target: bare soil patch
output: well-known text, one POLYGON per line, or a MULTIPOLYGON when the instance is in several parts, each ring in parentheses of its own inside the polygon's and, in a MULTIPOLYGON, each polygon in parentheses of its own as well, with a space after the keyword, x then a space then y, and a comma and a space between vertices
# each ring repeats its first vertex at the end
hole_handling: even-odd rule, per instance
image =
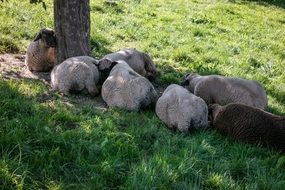
MULTIPOLYGON (((50 72, 30 72, 25 64, 25 55, 19 54, 0 54, 0 77, 6 80, 37 80, 42 82, 47 85, 48 89, 48 93, 41 94, 38 98, 40 102, 44 102, 53 101, 55 92, 51 90, 50 83, 50 72)), ((106 104, 101 97, 91 97, 87 95, 77 94, 69 96, 65 96, 60 93, 60 97, 63 102, 74 105, 77 108, 81 108, 85 106, 91 106, 99 108, 106 108, 106 104)))

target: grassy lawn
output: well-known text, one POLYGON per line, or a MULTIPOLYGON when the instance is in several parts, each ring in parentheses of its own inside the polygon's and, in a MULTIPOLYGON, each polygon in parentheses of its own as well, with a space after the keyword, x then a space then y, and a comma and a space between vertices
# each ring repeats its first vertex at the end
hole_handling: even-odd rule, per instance
MULTIPOLYGON (((50 92, 48 87, 40 81, 24 79, 18 80, 4 80, 1 76, 0 81, 0 189, 226 189, 258 189, 285 189, 285 156, 260 147, 237 143, 220 135, 213 130, 202 130, 192 134, 183 134, 169 130, 156 116, 154 111, 129 112, 118 109, 108 109, 91 106, 80 107, 73 101, 63 102, 58 94, 53 94, 51 101, 42 101, 42 95, 50 92)), ((257 80, 265 87, 269 97, 269 112, 285 116, 285 0, 244 1, 238 0, 127 0, 118 1, 118 6, 109 6, 102 0, 91 0, 91 33, 92 55, 98 59, 105 54, 126 47, 135 47, 150 54, 157 65, 160 73, 157 83, 163 85, 180 82, 186 72, 197 72, 201 74, 219 74, 257 80)), ((40 28, 53 25, 52 0, 47 0, 47 11, 39 5, 30 5, 28 0, 19 1, 9 0, 0 3, 0 53, 13 53, 24 52, 29 42, 40 28)))

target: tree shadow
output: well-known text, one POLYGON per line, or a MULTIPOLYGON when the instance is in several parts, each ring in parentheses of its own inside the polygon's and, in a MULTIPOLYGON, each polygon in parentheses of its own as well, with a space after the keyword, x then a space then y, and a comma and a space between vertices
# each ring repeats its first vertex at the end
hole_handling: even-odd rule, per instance
MULTIPOLYGON (((267 6, 274 6, 282 8, 285 8, 285 1, 283 0, 243 0, 242 3, 245 2, 254 2, 260 5, 267 6)), ((235 3, 236 1, 234 0, 233 2, 235 3)))
POLYGON ((91 52, 92 56, 97 58, 99 59, 105 55, 113 52, 105 47, 110 43, 102 36, 91 36, 91 41, 90 39, 91 47, 91 52))

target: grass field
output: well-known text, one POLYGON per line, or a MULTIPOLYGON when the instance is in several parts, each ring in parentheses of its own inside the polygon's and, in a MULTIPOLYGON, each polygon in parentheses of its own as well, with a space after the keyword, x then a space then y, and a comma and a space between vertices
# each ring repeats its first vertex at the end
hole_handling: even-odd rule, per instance
MULTIPOLYGON (((40 81, 23 79, 19 80, 5 80, 0 77, 0 189, 221 189, 230 190, 249 189, 264 190, 268 189, 281 190, 285 189, 285 156, 260 147, 237 143, 220 135, 213 130, 202 130, 192 134, 183 134, 169 130, 156 116, 154 111, 129 112, 117 109, 107 109, 90 106, 80 107, 73 102, 65 103, 57 94, 53 94, 52 101, 42 101, 41 97, 49 91, 48 87, 40 81)), ((125 47, 134 47, 147 52, 154 58, 160 73, 157 83, 163 85, 180 82, 183 75, 189 72, 197 72, 201 74, 219 74, 257 80, 265 87, 269 97, 269 112, 285 116, 285 0, 250 1, 232 0, 127 0, 118 1, 118 6, 105 5, 103 0, 91 0, 91 16, 92 26, 91 33, 92 55, 98 59, 106 53, 118 50, 125 47)), ((47 0, 47 11, 39 5, 30 5, 28 0, 23 1, 9 0, 0 3, 0 53, 13 53, 24 52, 29 42, 40 28, 53 25, 52 2, 47 0)))

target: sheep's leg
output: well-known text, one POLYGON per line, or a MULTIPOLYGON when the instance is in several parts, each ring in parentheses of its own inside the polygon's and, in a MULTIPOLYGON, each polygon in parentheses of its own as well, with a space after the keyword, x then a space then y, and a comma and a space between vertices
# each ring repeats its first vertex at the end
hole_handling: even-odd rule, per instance
POLYGON ((59 84, 58 88, 60 92, 61 92, 65 95, 69 95, 70 93, 69 94, 70 89, 70 85, 65 84, 67 85, 59 84))

